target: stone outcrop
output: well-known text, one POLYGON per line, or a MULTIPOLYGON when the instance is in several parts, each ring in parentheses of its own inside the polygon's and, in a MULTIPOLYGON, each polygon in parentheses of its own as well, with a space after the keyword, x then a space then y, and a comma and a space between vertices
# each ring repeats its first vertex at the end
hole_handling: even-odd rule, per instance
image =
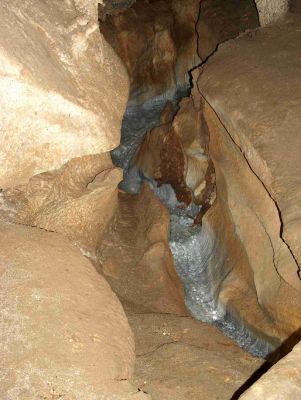
POLYGON ((100 24, 101 31, 126 65, 130 79, 130 96, 122 127, 121 144, 113 153, 113 159, 116 164, 127 169, 130 161, 135 151, 143 139, 146 132, 159 124, 160 115, 167 102, 172 101, 174 113, 178 102, 181 97, 189 92, 190 84, 188 71, 200 62, 197 52, 197 36, 195 28, 199 12, 199 0, 189 0, 184 3, 179 0, 163 0, 152 2, 140 0, 124 13, 107 17, 105 21, 100 24))
POLYGON ((179 110, 174 118, 172 122, 165 122, 165 115, 166 109, 162 112, 161 119, 162 124, 150 131, 146 136, 133 159, 132 164, 145 178, 156 180, 160 185, 165 184, 170 184, 175 192, 179 202, 188 206, 192 203, 204 205, 207 201, 206 190, 206 175, 209 169, 210 161, 208 153, 208 138, 205 125, 202 120, 202 109, 200 104, 194 103, 193 98, 182 98, 179 110))
POLYGON ((216 328, 189 317, 178 317, 173 315, 151 314, 127 314, 134 335, 137 358, 133 377, 131 381, 135 386, 150 394, 153 400, 197 400, 202 399, 211 400, 216 399, 229 400, 237 390, 263 363, 262 359, 253 357, 245 352, 216 328))
POLYGON ((59 169, 36 175, 25 185, 6 190, 3 194, 8 205, 12 206, 16 211, 14 221, 31 226, 36 226, 43 229, 62 233, 74 242, 81 248, 93 256, 101 243, 104 232, 117 210, 118 195, 117 186, 122 178, 122 171, 113 166, 109 152, 98 155, 93 155, 75 158, 59 169))
POLYGON ((119 193, 118 206, 113 219, 106 229, 102 242, 98 249, 97 254, 100 270, 107 280, 125 307, 137 311, 147 312, 170 313, 180 315, 188 315, 184 303, 184 297, 182 285, 176 273, 171 252, 168 245, 169 227, 169 215, 167 210, 153 194, 149 187, 145 185, 140 195, 133 196, 123 193, 119 193))
POLYGON ((259 24, 256 6, 253 0, 243 0, 238 2, 234 0, 221 1, 217 0, 202 0, 200 4, 200 12, 198 21, 196 27, 198 35, 198 53, 203 62, 217 49, 219 44, 233 38, 237 37, 239 33, 258 27, 259 24))
POLYGON ((270 400, 284 400, 282 399, 296 400, 300 399, 301 395, 301 378, 300 380, 301 372, 300 362, 301 356, 301 344, 297 344, 287 356, 282 359, 265 374, 244 394, 240 398, 240 400, 259 400, 263 399, 270 400))
MULTIPOLYGON (((301 110, 300 106, 301 80, 298 58, 301 37, 297 18, 291 17, 279 25, 251 32, 236 40, 220 46, 219 50, 208 62, 195 84, 205 100, 204 116, 209 130, 209 152, 214 164, 216 174, 217 200, 205 217, 204 224, 207 230, 219 243, 214 253, 208 255, 207 266, 212 272, 217 269, 221 272, 212 276, 212 289, 219 305, 244 321, 244 325, 250 324, 251 329, 284 339, 300 327, 300 315, 301 283, 299 275, 301 260, 300 236, 301 218, 301 180, 300 150, 301 146, 299 131, 301 110), (247 284, 244 296, 238 295, 243 281, 247 284), (257 310, 261 310, 259 314, 250 306, 252 297, 257 310), (248 299, 244 307, 242 299, 248 299)), ((195 279, 190 289, 197 287, 195 279)), ((197 313, 197 304, 194 310, 197 313)))
POLYGON ((0 61, 1 121, 0 152, 1 165, 0 188, 9 187, 24 183, 35 174, 60 167, 71 158, 89 154, 107 152, 119 144, 121 121, 128 95, 128 80, 126 70, 114 51, 99 32, 97 2, 78 0, 53 1, 50 8, 44 1, 32 0, 19 3, 5 0, 1 2, 0 13, 2 22, 0 30, 0 61))
POLYGON ((188 0, 183 7, 182 1, 164 0, 153 2, 139 0, 130 9, 121 14, 106 17, 105 22, 100 24, 101 31, 115 50, 126 66, 130 77, 130 104, 140 104, 151 98, 156 97, 170 91, 175 91, 176 87, 188 84, 188 70, 199 62, 196 50, 197 39, 195 29, 199 8, 199 0, 188 0))
POLYGON ((278 20, 285 15, 288 9, 289 4, 289 0, 255 0, 258 11, 261 26, 264 26, 274 22, 278 20))
POLYGON ((131 331, 121 305, 109 286, 93 267, 68 240, 58 234, 46 232, 39 229, 14 225, 1 222, 0 233, 0 295, 1 299, 0 318, 0 335, 1 339, 0 356, 1 361, 0 396, 2 400, 49 399, 83 399, 91 400, 96 398, 119 399, 145 398, 141 393, 131 387, 127 381, 132 374, 134 361, 134 345, 131 331))
POLYGON ((217 44, 230 38, 235 37, 238 33, 258 26, 258 15, 254 3, 250 0, 243 0, 237 7, 237 1, 218 2, 211 0, 202 1, 196 0, 185 1, 185 7, 182 1, 166 0, 152 2, 144 1, 138 1, 128 10, 124 13, 107 17, 105 22, 101 23, 101 31, 126 65, 130 78, 130 95, 127 109, 123 121, 122 129, 121 144, 113 153, 113 161, 127 170, 130 166, 130 162, 137 148, 141 143, 145 134, 153 128, 160 125, 160 116, 167 103, 171 101, 173 114, 177 111, 177 104, 183 96, 189 96, 191 77, 188 72, 198 65, 215 49, 217 44))

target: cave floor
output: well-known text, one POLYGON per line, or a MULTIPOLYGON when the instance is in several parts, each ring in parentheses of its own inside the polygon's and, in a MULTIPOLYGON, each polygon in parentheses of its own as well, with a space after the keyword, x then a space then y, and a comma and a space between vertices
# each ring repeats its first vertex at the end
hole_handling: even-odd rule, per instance
POLYGON ((214 327, 188 317, 181 317, 172 315, 147 313, 137 314, 128 313, 128 318, 135 337, 136 353, 136 362, 133 380, 134 385, 150 395, 153 400, 229 400, 238 398, 238 391, 251 376, 256 371, 260 368, 264 361, 249 354, 236 345, 232 340, 226 337, 214 327))

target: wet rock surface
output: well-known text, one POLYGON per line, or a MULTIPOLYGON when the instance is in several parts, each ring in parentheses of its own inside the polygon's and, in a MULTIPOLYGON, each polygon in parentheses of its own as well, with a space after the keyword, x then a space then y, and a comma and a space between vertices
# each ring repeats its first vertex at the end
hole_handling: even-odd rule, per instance
POLYGON ((210 135, 209 151, 214 164, 216 173, 217 199, 214 205, 204 217, 204 223, 209 225, 219 243, 214 256, 207 260, 212 272, 218 264, 221 272, 218 278, 212 275, 211 288, 218 293, 218 302, 235 314, 255 331, 264 333, 271 337, 286 338, 300 327, 300 279, 298 275, 300 260, 300 192, 301 182, 299 149, 301 145, 299 132, 301 81, 298 57, 300 46, 299 18, 291 16, 283 23, 248 34, 220 46, 219 50, 208 62, 195 83, 207 102, 204 112, 210 135), (244 306, 240 300, 249 299, 244 306), (246 286, 243 290, 242 281, 246 286))
POLYGON ((175 112, 180 99, 189 93, 190 83, 188 71, 200 62, 197 52, 197 35, 195 29, 199 11, 199 0, 190 0, 185 2, 168 0, 164 1, 150 2, 142 0, 137 2, 127 11, 120 15, 108 17, 104 23, 100 24, 100 28, 106 38, 126 65, 130 78, 130 95, 126 111, 123 120, 121 134, 121 145, 113 151, 112 156, 115 164, 127 170, 134 153, 141 142, 146 132, 159 124, 161 113, 168 101, 172 103, 175 112))

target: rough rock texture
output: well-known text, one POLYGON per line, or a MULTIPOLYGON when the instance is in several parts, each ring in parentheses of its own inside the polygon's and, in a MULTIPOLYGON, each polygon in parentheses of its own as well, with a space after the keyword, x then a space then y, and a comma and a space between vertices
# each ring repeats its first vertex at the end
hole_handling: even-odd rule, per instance
POLYGON ((118 209, 112 221, 105 232, 103 240, 98 250, 97 254, 101 270, 103 274, 125 307, 147 312, 171 313, 181 315, 188 315, 184 303, 182 285, 176 273, 171 253, 168 245, 169 223, 169 217, 167 209, 162 205, 149 188, 145 186, 141 194, 136 196, 120 193, 118 200, 118 209))
POLYGON ((213 270, 218 263, 222 272, 211 284, 220 303, 233 313, 238 312, 243 320, 250 323, 254 330, 262 331, 271 336, 285 338, 301 326, 301 284, 299 276, 301 257, 300 237, 301 233, 301 172, 300 153, 301 145, 300 126, 301 122, 300 115, 301 78, 299 64, 301 34, 299 19, 291 17, 283 23, 247 34, 220 47, 218 52, 210 59, 196 83, 206 102, 204 114, 209 130, 210 139, 209 150, 215 167, 217 187, 217 201, 205 217, 206 224, 214 233, 221 246, 217 248, 218 253, 209 257, 208 266, 213 270), (250 314, 247 302, 244 308, 234 287, 242 285, 240 275, 247 277, 249 292, 269 320, 266 327, 262 327, 263 319, 253 310, 250 314))
POLYGON ((9 205, 13 205, 16 211, 15 221, 23 224, 40 227, 49 231, 54 231, 62 233, 76 243, 84 250, 94 254, 102 241, 104 231, 112 218, 117 209, 117 185, 122 178, 122 172, 112 165, 110 153, 98 154, 73 159, 60 169, 43 173, 35 176, 29 180, 28 184, 4 191, 4 196, 9 205))
MULTIPOLYGON (((182 202, 187 206, 194 202, 197 204, 204 204, 206 201, 206 175, 209 168, 210 161, 208 157, 208 138, 206 128, 202 120, 202 109, 200 105, 193 102, 193 98, 183 98, 179 106, 179 110, 174 118, 172 122, 165 122, 165 109, 161 116, 162 125, 159 126, 150 131, 146 136, 133 159, 133 166, 141 172, 145 178, 153 179, 162 184, 170 184, 176 193, 178 201, 182 202)), ((122 186, 126 186, 126 180, 122 186)))
POLYGON ((261 26, 264 26, 274 22, 285 15, 288 9, 289 0, 255 0, 258 11, 260 23, 261 26))
POLYGON ((224 336, 214 327, 189 318, 154 314, 144 314, 136 315, 128 314, 129 322, 134 334, 136 350, 135 372, 131 381, 137 387, 150 394, 153 400, 229 400, 234 393, 261 365, 263 360, 252 356, 245 352, 229 339, 224 336))
POLYGON ((196 40, 195 25, 197 20, 199 7, 199 0, 189 0, 184 4, 178 0, 163 0, 152 2, 141 0, 133 5, 130 9, 116 16, 108 16, 104 24, 100 24, 101 31, 126 65, 130 78, 131 87, 130 94, 130 104, 139 104, 150 98, 158 96, 168 91, 173 91, 177 85, 182 85, 188 82, 188 70, 199 61, 196 50, 196 40))
POLYGON ((289 8, 290 12, 295 13, 301 13, 301 1, 299 0, 290 0, 289 4, 289 8))
POLYGON ((214 52, 219 44, 225 41, 236 37, 240 33, 253 28, 258 27, 259 24, 256 6, 253 0, 228 0, 224 1, 216 0, 202 0, 200 4, 200 12, 198 22, 196 27, 198 35, 198 53, 203 61, 214 52))
POLYGON ((300 364, 301 356, 301 344, 297 344, 294 348, 287 356, 282 359, 255 383, 245 394, 240 397, 241 400, 260 400, 264 399, 269 400, 282 400, 286 399, 291 400, 299 400, 301 397, 301 368, 300 364))
POLYGON ((121 121, 128 95, 128 80, 126 70, 116 54, 100 33, 97 18, 97 1, 57 0, 51 2, 51 8, 44 1, 30 0, 22 2, 3 0, 0 6, 0 12, 2 23, 0 29, 0 76, 1 108, 0 163, 1 167, 0 187, 9 187, 26 182, 32 175, 59 167, 71 158, 87 154, 95 154, 111 150, 119 144, 121 121))
POLYGON ((100 23, 101 31, 126 65, 130 78, 130 96, 122 127, 121 145, 113 153, 114 162, 118 165, 127 168, 135 150, 142 140, 145 133, 159 123, 161 113, 167 101, 171 101, 175 112, 176 105, 180 98, 188 93, 190 85, 188 71, 200 62, 197 52, 197 36, 195 28, 199 12, 199 0, 189 0, 184 2, 179 0, 168 0, 152 1, 140 0, 124 13, 107 17, 104 23, 100 23))
POLYGON ((36 400, 41 399, 92 400, 104 398, 120 400, 142 398, 126 381, 132 374, 134 359, 134 348, 132 335, 121 305, 109 286, 93 267, 68 240, 55 233, 48 233, 38 229, 2 223, 0 229, 0 284, 1 288, 0 327, 1 344, 0 351, 1 366, 0 387, 0 397, 4 400, 36 400))

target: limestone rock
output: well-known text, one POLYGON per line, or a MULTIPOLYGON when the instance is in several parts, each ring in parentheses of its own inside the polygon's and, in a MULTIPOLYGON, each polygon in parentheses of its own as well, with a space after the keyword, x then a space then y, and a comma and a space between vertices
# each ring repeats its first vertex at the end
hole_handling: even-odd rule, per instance
POLYGON ((246 31, 246 30, 258 27, 258 15, 255 4, 253 0, 242 0, 238 2, 234 0, 218 1, 220 0, 202 0, 200 4, 200 12, 198 22, 196 27, 198 34, 198 51, 199 55, 203 61, 214 52, 219 44, 227 40, 237 37, 239 33, 246 31))
POLYGON ((197 85, 206 102, 205 115, 210 137, 209 150, 215 167, 217 187, 217 201, 205 217, 206 223, 212 228, 221 245, 218 256, 210 257, 209 268, 219 262, 225 276, 213 286, 219 290, 218 300, 232 312, 239 312, 242 319, 249 322, 255 329, 285 339, 301 326, 301 282, 298 275, 301 263, 300 231, 301 223, 301 165, 300 161, 301 137, 299 133, 301 111, 300 107, 301 79, 298 57, 301 37, 298 18, 291 17, 283 23, 247 34, 236 40, 222 45, 200 74, 197 85), (246 275, 250 294, 270 321, 264 328, 262 316, 257 316, 255 311, 249 312, 250 300, 243 306, 237 290, 233 290, 236 281, 239 288, 239 274, 246 275))
POLYGON ((274 22, 285 15, 288 9, 289 1, 287 0, 255 0, 256 2, 257 7, 261 26, 264 26, 274 22))
POLYGON ((159 124, 161 112, 169 100, 173 105, 173 114, 176 110, 177 103, 183 95, 188 95, 190 88, 190 79, 188 71, 200 62, 197 52, 197 36, 195 28, 199 12, 199 0, 188 0, 184 2, 180 0, 165 0, 155 1, 139 0, 130 9, 121 14, 110 16, 101 25, 101 31, 123 61, 127 68, 130 78, 130 93, 129 100, 122 126, 121 144, 113 153, 113 159, 116 165, 127 169, 132 157, 147 131, 159 124))
POLYGON ((0 6, 0 12, 2 23, 0 29, 0 79, 1 107, 0 164, 1 168, 0 183, 1 188, 23 184, 32 176, 38 173, 61 167, 69 159, 87 154, 94 154, 109 151, 119 144, 121 121, 128 95, 128 80, 126 70, 118 57, 99 31, 96 1, 84 1, 56 0, 51 2, 51 7, 43 1, 29 0, 22 2, 3 0, 0 6))
MULTIPOLYGON (((138 168, 145 178, 157 180, 161 184, 170 184, 174 190, 178 200, 187 206, 194 202, 201 204, 205 203, 206 176, 210 162, 208 152, 208 140, 205 123, 202 120, 202 110, 201 105, 194 102, 193 97, 182 98, 179 109, 172 122, 168 121, 148 132, 132 161, 134 168, 138 168)), ((161 117, 163 123, 164 121, 165 108, 161 117)))
POLYGON ((181 85, 188 80, 187 72, 198 60, 196 49, 196 40, 195 25, 198 14, 199 0, 190 0, 185 2, 169 0, 156 2, 150 2, 144 0, 136 2, 129 10, 115 16, 108 16, 104 24, 101 24, 101 31, 126 65, 130 77, 131 87, 130 102, 141 103, 148 99, 162 94, 168 91, 172 91, 177 84, 181 85))
POLYGON ((98 155, 91 155, 73 159, 60 169, 39 174, 30 179, 28 184, 11 189, 4 192, 5 198, 17 210, 15 220, 19 223, 42 228, 49 231, 60 232, 79 245, 83 250, 95 255, 97 249, 101 242, 105 230, 117 209, 117 185, 122 177, 122 172, 113 166, 108 152, 98 155))
POLYGON ((141 395, 126 382, 133 372, 134 348, 132 334, 120 303, 103 278, 96 272, 94 268, 67 239, 55 233, 47 233, 40 229, 8 224, 1 222, 0 231, 0 284, 1 288, 0 327, 1 345, 0 350, 1 368, 0 397, 4 400, 30 400, 63 398, 67 400, 74 400, 102 398, 111 399, 138 399, 141 395))
POLYGON ((252 386, 248 391, 239 398, 242 400, 259 400, 263 399, 270 400, 281 400, 286 399, 293 400, 297 400, 301 398, 301 368, 300 364, 301 356, 301 344, 297 344, 287 356, 282 359, 275 365, 254 384, 252 386))
POLYGON ((100 266, 102 272, 114 291, 126 308, 150 312, 171 313, 186 316, 187 312, 184 302, 184 297, 182 285, 176 273, 168 243, 169 225, 169 216, 167 210, 154 195, 146 184, 140 195, 119 194, 117 212, 105 232, 97 253, 100 266))
POLYGON ((153 400, 197 400, 202 399, 211 400, 216 399, 229 400, 236 390, 244 383, 246 379, 262 365, 263 359, 253 357, 244 351, 214 327, 200 322, 188 317, 184 318, 171 315, 147 314, 132 315, 128 314, 129 322, 134 334, 136 351, 137 355, 134 374, 131 382, 151 395, 153 400))

